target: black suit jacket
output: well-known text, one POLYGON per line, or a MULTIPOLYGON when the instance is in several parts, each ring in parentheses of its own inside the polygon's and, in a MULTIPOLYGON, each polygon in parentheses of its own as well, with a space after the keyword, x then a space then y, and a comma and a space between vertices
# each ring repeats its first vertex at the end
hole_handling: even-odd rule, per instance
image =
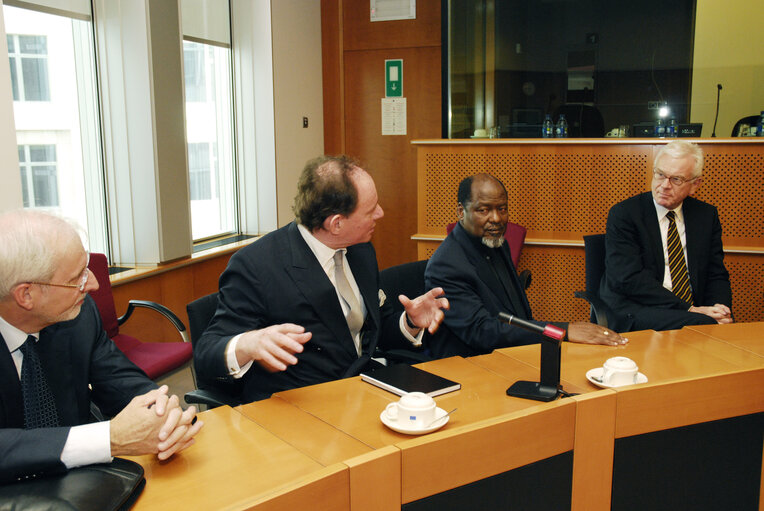
POLYGON ((243 401, 263 400, 275 392, 356 375, 366 366, 378 343, 386 347, 402 347, 408 344, 398 326, 398 317, 388 303, 397 297, 388 297, 384 306, 380 306, 378 270, 375 251, 369 242, 347 248, 347 259, 367 309, 362 339, 362 354, 359 359, 334 287, 301 235, 296 223, 292 222, 235 253, 220 278, 218 305, 214 318, 196 345, 194 357, 198 377, 212 384, 217 381, 237 382, 243 401), (298 363, 281 372, 269 373, 255 363, 239 381, 230 377, 225 358, 225 349, 231 338, 241 333, 283 323, 294 323, 302 326, 313 336, 304 346, 304 351, 296 355, 298 363))
POLYGON ((498 313, 520 314, 532 318, 531 309, 512 263, 509 249, 506 243, 497 250, 510 266, 510 276, 522 302, 522 311, 515 310, 504 288, 485 259, 479 239, 470 236, 459 223, 438 248, 428 262, 425 272, 425 288, 442 287, 450 303, 450 309, 445 311, 444 324, 451 334, 433 338, 428 346, 433 355, 440 358, 455 355, 467 356, 488 353, 497 348, 540 342, 542 336, 502 322, 497 319, 498 313))
POLYGON ((658 219, 651 192, 647 192, 628 199, 613 206, 608 214, 606 234, 606 270, 600 286, 601 297, 617 312, 624 316, 624 324, 612 326, 621 332, 630 328, 628 314, 639 308, 652 307, 687 311, 691 305, 706 306, 719 303, 731 306, 732 297, 729 276, 723 262, 722 231, 717 211, 714 206, 690 197, 684 199, 682 207, 685 226, 688 271, 693 292, 694 305, 681 300, 672 292, 663 287, 665 263, 658 219))
POLYGON ((23 403, 19 377, 10 353, 4 340, 0 341, 0 481, 8 481, 24 475, 64 469, 60 456, 71 426, 89 423, 91 399, 106 415, 115 416, 135 396, 157 387, 146 375, 123 355, 105 333, 95 303, 87 296, 80 313, 75 319, 53 325, 42 330, 37 345, 43 369, 55 399, 61 427, 23 430, 23 403))

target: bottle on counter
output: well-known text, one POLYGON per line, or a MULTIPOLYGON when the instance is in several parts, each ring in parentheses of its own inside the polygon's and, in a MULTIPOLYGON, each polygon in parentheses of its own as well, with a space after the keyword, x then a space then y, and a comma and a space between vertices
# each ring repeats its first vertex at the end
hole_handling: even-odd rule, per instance
POLYGON ((654 132, 654 136, 662 138, 666 136, 666 127, 663 120, 662 119, 658 119, 655 125, 654 132))
POLYGON ((545 118, 542 125, 542 138, 554 138, 554 127, 552 119, 550 114, 546 114, 545 118))
POLYGON ((555 128, 555 134, 556 138, 568 138, 568 124, 565 118, 564 114, 560 114, 558 121, 555 128))
POLYGON ((759 137, 764 137, 764 111, 761 111, 759 119, 756 126, 756 136, 759 137))
POLYGON ((675 119, 671 119, 666 131, 666 136, 669 137, 677 137, 678 135, 678 126, 675 119))

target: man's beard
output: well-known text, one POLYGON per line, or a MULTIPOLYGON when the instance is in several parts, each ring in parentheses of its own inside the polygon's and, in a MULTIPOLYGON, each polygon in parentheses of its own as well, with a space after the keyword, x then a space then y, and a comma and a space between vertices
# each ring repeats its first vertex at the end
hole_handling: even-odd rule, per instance
POLYGON ((502 246, 506 239, 502 236, 498 238, 483 236, 481 239, 482 244, 490 248, 498 248, 502 246))

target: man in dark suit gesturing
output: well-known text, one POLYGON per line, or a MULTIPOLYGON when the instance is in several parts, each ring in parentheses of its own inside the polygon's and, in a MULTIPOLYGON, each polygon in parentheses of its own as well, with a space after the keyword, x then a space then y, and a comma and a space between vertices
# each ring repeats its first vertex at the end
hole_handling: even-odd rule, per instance
POLYGON ((63 219, 41 212, 22 210, 0 215, 0 482, 95 463, 109 462, 112 456, 156 453, 162 460, 193 443, 193 437, 201 427, 201 420, 192 425, 196 409, 181 410, 176 396, 168 397, 166 385, 160 389, 119 351, 103 330, 96 306, 87 293, 98 288, 98 283, 87 267, 88 255, 75 228, 63 219), (89 424, 91 400, 113 420, 89 424))
POLYGON ((612 207, 608 215, 606 235, 606 271, 600 286, 601 297, 608 302, 617 314, 615 329, 619 331, 650 329, 660 330, 675 329, 692 324, 728 323, 733 321, 731 310, 731 290, 728 273, 723 262, 722 230, 716 207, 690 197, 702 184, 703 155, 699 146, 683 141, 673 141, 663 147, 654 160, 651 191, 630 198, 612 207))
POLYGON ((244 402, 263 399, 275 392, 356 375, 368 365, 377 345, 390 346, 420 343, 424 327, 433 333, 443 319, 442 309, 449 306, 440 289, 434 289, 412 300, 404 296, 398 297, 406 310, 401 316, 395 314, 380 289, 375 251, 370 242, 376 221, 383 217, 373 180, 368 173, 346 157, 321 157, 308 162, 301 175, 294 207, 297 220, 269 234, 233 255, 219 282, 219 299, 216 314, 200 340, 194 354, 198 377, 202 380, 236 382, 244 402))
MULTIPOLYGON (((496 178, 486 173, 465 178, 460 184, 457 195, 457 213, 459 222, 433 255, 427 265, 425 276, 426 284, 443 288, 453 307, 445 314, 444 323, 450 335, 442 335, 432 339, 428 347, 435 356, 442 357, 457 355, 467 356, 488 353, 497 348, 541 342, 540 335, 500 321, 497 316, 500 311, 541 324, 532 317, 531 309, 524 290, 521 286, 504 237, 508 222, 508 196, 504 185, 496 178)), ((626 340, 613 331, 590 323, 572 322, 557 325, 567 329, 569 341, 614 346, 625 344, 626 340)))

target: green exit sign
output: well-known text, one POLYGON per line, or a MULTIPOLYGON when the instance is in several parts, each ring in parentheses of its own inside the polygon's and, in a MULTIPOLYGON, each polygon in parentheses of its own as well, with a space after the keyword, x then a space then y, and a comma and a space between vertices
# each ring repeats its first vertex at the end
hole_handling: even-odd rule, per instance
POLYGON ((402 59, 394 59, 390 60, 385 60, 385 91, 386 97, 402 97, 403 88, 402 73, 402 59))

